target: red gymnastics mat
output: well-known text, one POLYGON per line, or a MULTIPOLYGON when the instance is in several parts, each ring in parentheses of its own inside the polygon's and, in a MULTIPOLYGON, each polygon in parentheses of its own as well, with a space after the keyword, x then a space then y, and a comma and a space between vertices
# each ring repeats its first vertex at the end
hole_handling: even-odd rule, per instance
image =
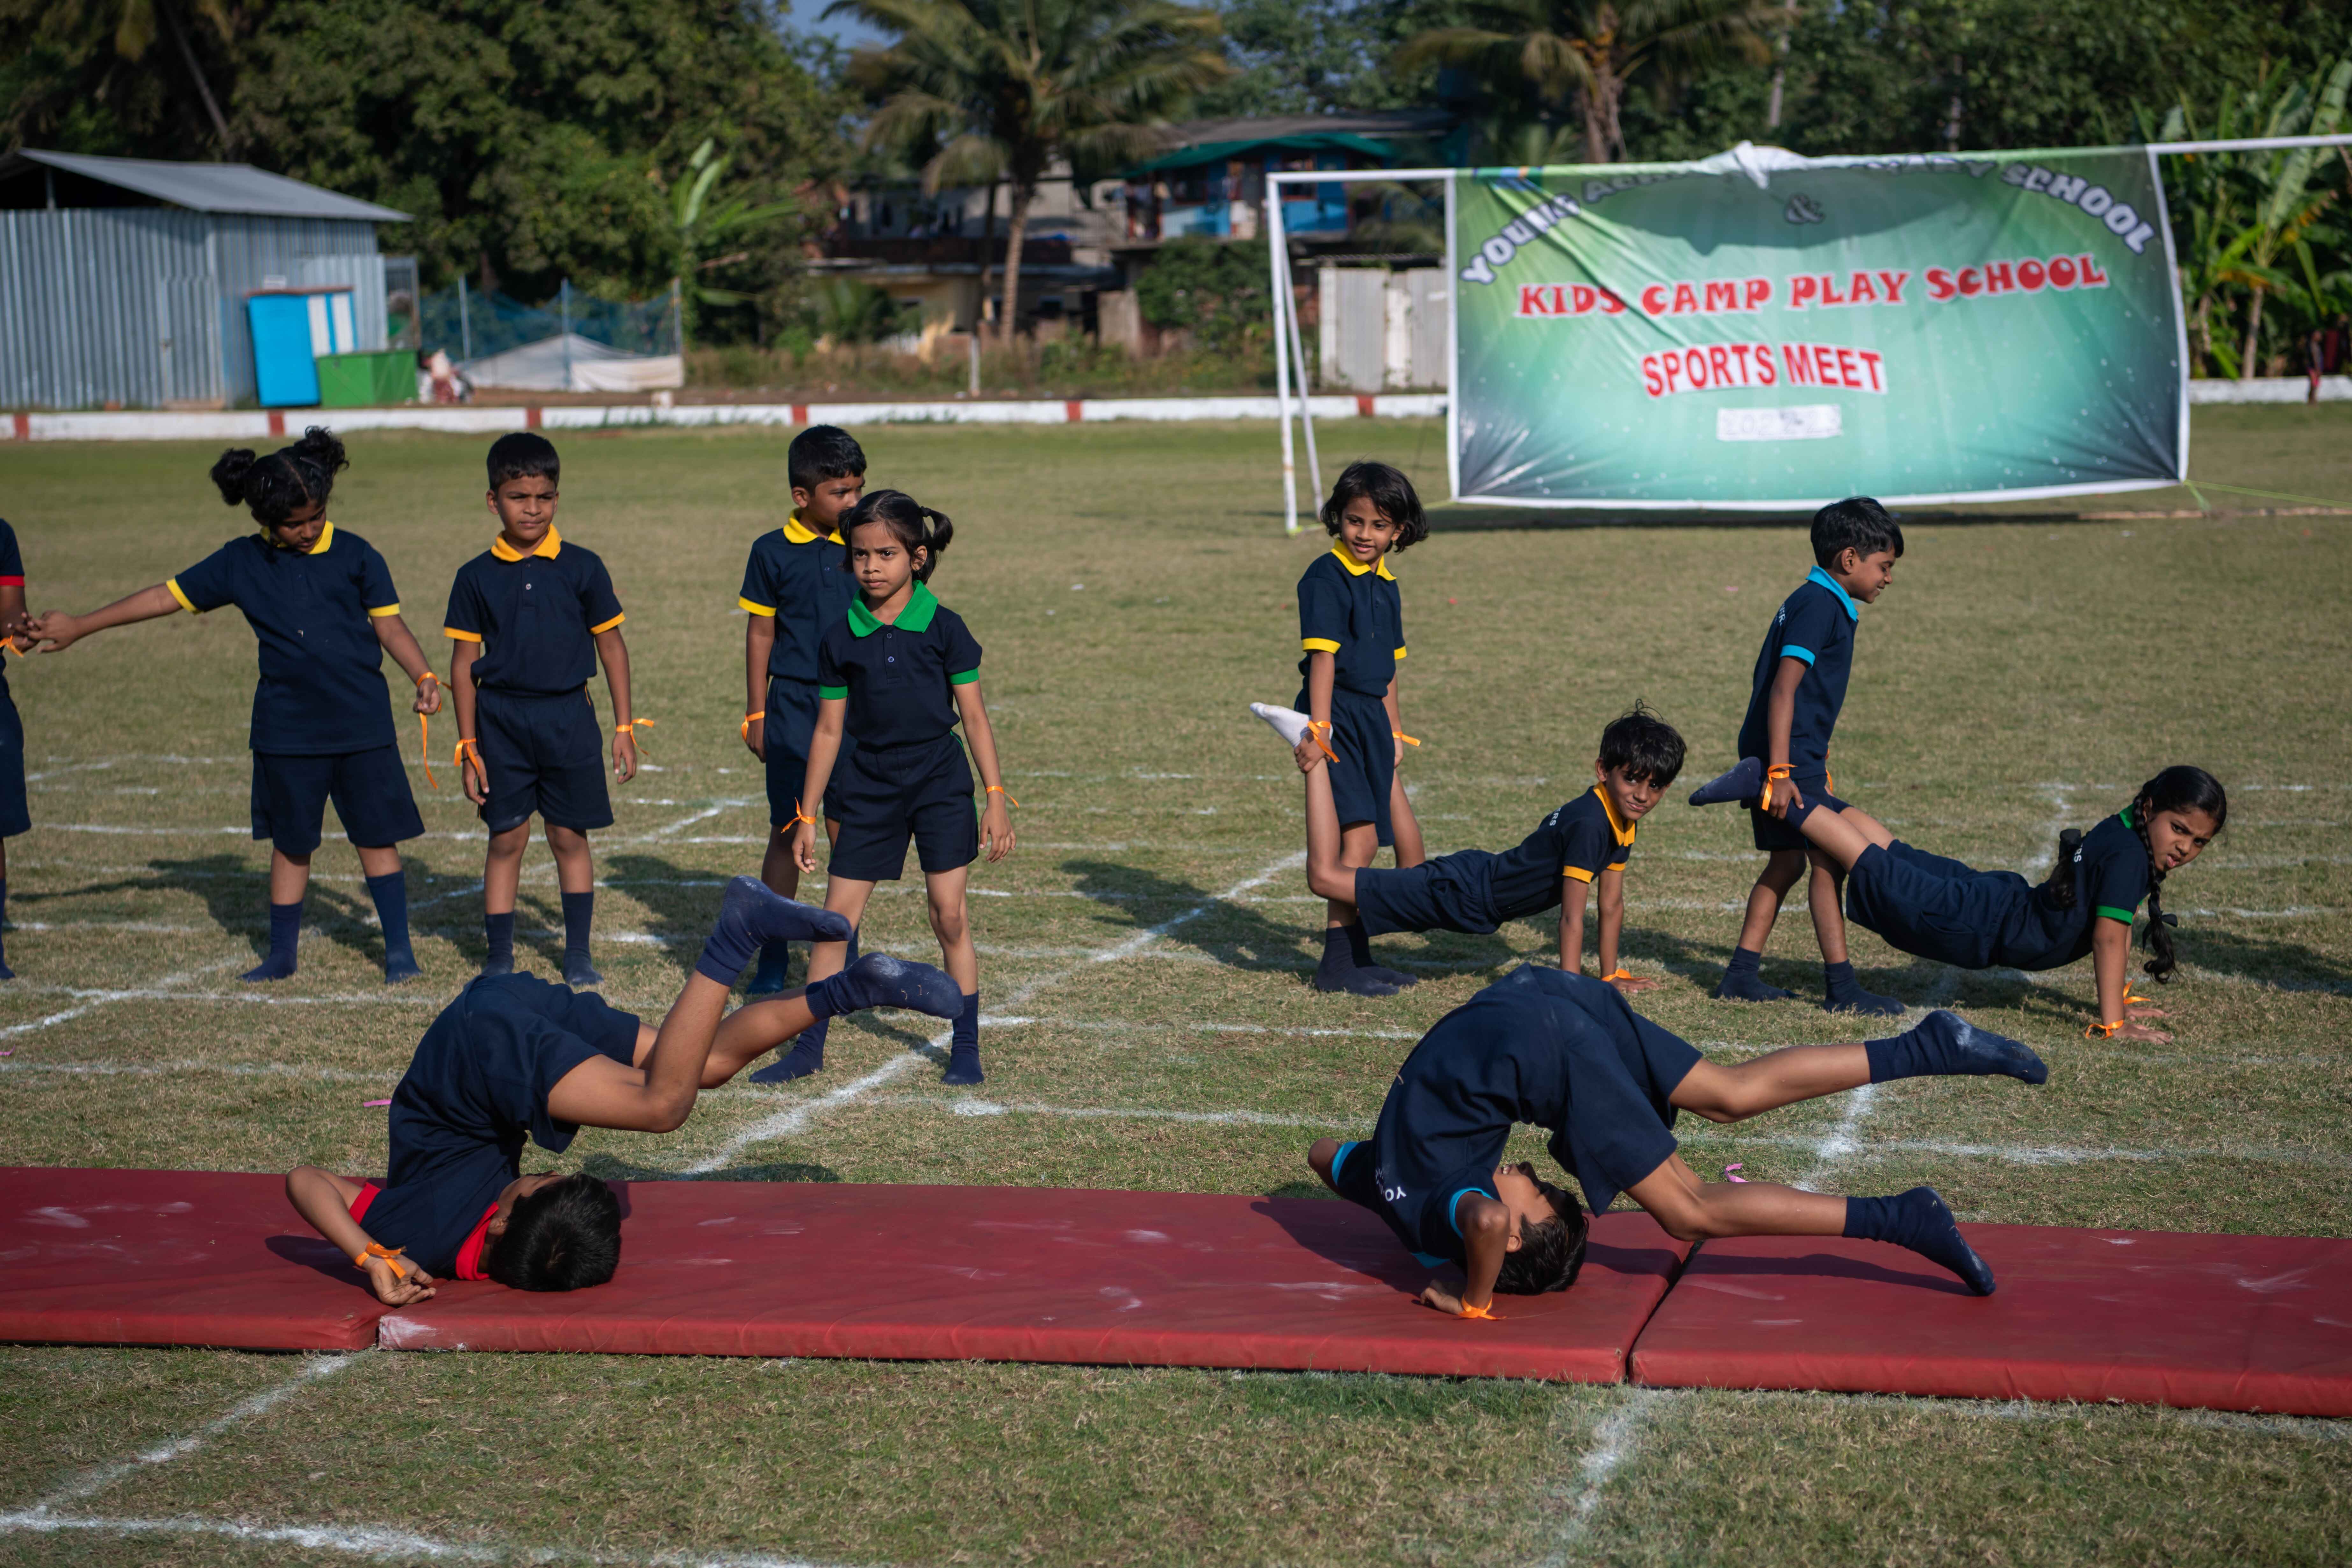
POLYGON ((611 1285, 566 1295, 525 1295, 481 1282, 442 1287, 435 1300, 387 1313, 377 1327, 385 1348, 1003 1361, 1329 1370, 1622 1382, 1632 1342, 1663 1296, 1685 1250, 1639 1213, 1601 1218, 1580 1283, 1567 1293, 1498 1300, 1501 1322, 1457 1321, 1413 1302, 1428 1278, 1375 1216, 1343 1202, 1127 1192, 889 1185, 684 1183, 620 1184, 625 1206, 622 1268, 611 1285))
POLYGON ((0 1341, 77 1343, 163 1344, 277 1350, 352 1350, 373 1344, 382 1307, 347 1260, 302 1224, 285 1199, 283 1177, 271 1174, 0 1167, 0 1341))
POLYGON ((1710 1241, 1697 1251, 1636 1344, 1633 1379, 1650 1385, 1829 1390, 2000 1399, 2137 1403, 2323 1416, 2352 1415, 2352 1240, 1969 1225, 1962 1232, 1996 1272, 1997 1293, 1977 1299, 1944 1272, 1893 1247, 1836 1238, 1783 1237, 1710 1241))

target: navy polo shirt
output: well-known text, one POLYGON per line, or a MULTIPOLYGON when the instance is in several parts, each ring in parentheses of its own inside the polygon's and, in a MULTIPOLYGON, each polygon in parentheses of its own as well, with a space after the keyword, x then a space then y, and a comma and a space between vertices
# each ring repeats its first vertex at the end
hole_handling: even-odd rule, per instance
POLYGON ((2036 920, 2019 932, 2009 951, 2019 967, 2032 969, 2062 967, 2091 952, 2093 923, 2103 917, 2131 926, 2152 885, 2147 851, 2126 809, 2100 822, 2079 842, 2075 857, 2075 901, 2071 909, 2058 910, 2038 889, 2032 903, 2036 920), (2037 926, 2042 962, 2030 962, 2037 926))
POLYGON ((1623 869, 1636 836, 1637 824, 1620 822, 1602 785, 1596 787, 1557 809, 1517 847, 1496 856, 1491 868, 1490 889, 1496 906, 1505 919, 1521 918, 1561 903, 1563 876, 1590 884, 1601 869, 1623 869))
POLYGON ((774 620, 774 639, 769 662, 770 678, 814 684, 818 677, 818 647, 824 630, 841 618, 858 596, 856 579, 845 568, 845 551, 839 532, 821 536, 803 525, 796 517, 753 542, 737 604, 747 613, 774 620))
POLYGON ((257 639, 259 676, 252 711, 250 746, 256 752, 299 755, 342 754, 396 743, 374 619, 399 614, 398 597, 384 559, 359 535, 338 530, 329 521, 308 553, 289 549, 259 533, 234 540, 165 584, 179 605, 197 616, 232 603, 243 612, 257 639))
POLYGON ((627 1064, 634 1057, 640 1020, 607 1005, 601 997, 524 974, 477 978, 443 1010, 424 1036, 389 1107, 389 1173, 361 1222, 373 1239, 404 1248, 431 1274, 453 1277, 458 1249, 508 1183, 516 1178, 526 1141, 555 1153, 566 1150, 579 1126, 552 1118, 546 1100, 553 1086, 582 1062, 601 1055, 627 1064))
POLYGON ((1549 1130, 1551 1157, 1577 1178, 1593 1212, 1604 1211, 1621 1190, 1652 1173, 1676 1147, 1670 1131, 1677 1113, 1666 1098, 1699 1057, 1686 1043, 1633 1013, 1612 986, 1589 977, 1527 965, 1482 991, 1432 1028, 1400 1068, 1384 1104, 1374 1142, 1379 1186, 1398 1227, 1423 1258, 1465 1261, 1457 1207, 1469 1192, 1495 1197, 1493 1174, 1516 1123, 1549 1130))
POLYGON ((1315 651, 1334 655, 1335 689, 1382 699, 1395 676, 1396 662, 1406 657, 1399 588, 1384 557, 1371 567, 1358 563, 1340 542, 1315 561, 1302 575, 1297 588, 1303 655, 1298 667, 1304 679, 1315 651))
POLYGON ((551 525, 534 552, 522 555, 499 536, 489 550, 461 566, 452 587, 445 631, 449 637, 482 645, 472 672, 477 687, 524 695, 560 695, 583 689, 595 674, 594 636, 620 625, 625 618, 604 564, 593 552, 565 542, 551 525))
POLYGON ((861 602, 852 602, 843 617, 826 628, 819 643, 819 698, 847 700, 845 731, 862 748, 898 747, 935 741, 950 732, 960 719, 951 688, 978 680, 982 651, 959 616, 940 604, 924 583, 918 582, 894 624, 879 622, 861 602))
POLYGON ((1779 609, 1758 656, 1749 706, 1738 740, 1739 755, 1771 760, 1768 714, 1771 686, 1782 658, 1799 658, 1809 667, 1795 692, 1789 742, 1789 762, 1800 778, 1825 772, 1827 749, 1846 693, 1860 607, 1826 571, 1817 566, 1779 609))
MULTIPOLYGON (((25 573, 17 539, 13 527, 4 520, 0 520, 0 587, 13 586, 21 589, 26 585, 25 573)), ((5 675, 5 656, 0 654, 0 700, 5 700, 8 689, 5 675)))

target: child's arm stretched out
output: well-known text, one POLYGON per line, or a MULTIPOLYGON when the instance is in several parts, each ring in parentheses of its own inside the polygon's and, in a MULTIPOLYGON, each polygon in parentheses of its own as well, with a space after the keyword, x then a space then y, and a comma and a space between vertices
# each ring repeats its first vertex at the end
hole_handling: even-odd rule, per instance
POLYGON ((1607 867, 1597 876, 1599 916, 1598 955, 1601 975, 1623 994, 1635 994, 1656 987, 1657 982, 1626 973, 1622 969, 1622 939, 1624 917, 1623 868, 1607 867))
POLYGON ((979 768, 987 801, 982 816, 982 837, 989 862, 997 862, 1012 852, 1016 840, 1006 803, 1011 798, 1004 788, 992 729, 977 679, 953 687, 954 696, 971 752, 979 768))
MULTIPOLYGON (((1580 876, 1563 873, 1559 935, 1559 967, 1565 973, 1580 973, 1581 952, 1589 884, 1580 876)), ((1604 944, 1604 963, 1610 949, 1604 944)))
POLYGON ((47 612, 31 620, 27 634, 45 646, 41 652, 59 652, 93 632, 174 614, 183 606, 167 584, 156 584, 79 617, 61 612, 47 612))
POLYGON ((285 1182, 288 1198, 308 1224, 365 1273, 379 1300, 396 1307, 433 1297, 435 1279, 415 1263, 381 1248, 350 1213, 350 1205, 362 1190, 362 1184, 306 1164, 289 1173, 285 1182))
POLYGON ((741 738, 752 754, 764 760, 764 712, 769 669, 776 632, 774 616, 747 612, 746 657, 747 693, 741 738))

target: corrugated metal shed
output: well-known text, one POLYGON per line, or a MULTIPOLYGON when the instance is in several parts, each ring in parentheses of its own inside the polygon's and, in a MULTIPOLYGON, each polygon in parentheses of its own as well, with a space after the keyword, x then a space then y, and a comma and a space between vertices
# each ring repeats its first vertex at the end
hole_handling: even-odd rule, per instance
POLYGON ((384 288, 374 226, 406 216, 242 165, 176 164, 23 151, 0 158, 0 184, 24 195, 58 188, 50 171, 70 176, 78 189, 111 188, 167 205, 0 206, 0 405, 12 407, 225 406, 254 396, 255 382, 244 300, 266 289, 349 287, 362 348, 385 346, 384 288))

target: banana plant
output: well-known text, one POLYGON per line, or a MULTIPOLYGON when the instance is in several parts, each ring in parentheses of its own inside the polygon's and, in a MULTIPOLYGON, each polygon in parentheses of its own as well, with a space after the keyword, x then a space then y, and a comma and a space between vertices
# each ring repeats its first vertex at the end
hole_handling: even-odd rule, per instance
MULTIPOLYGON (((2253 193, 2250 219, 2230 244, 2222 277, 2249 288, 2250 300, 2238 366, 2240 379, 2251 378, 2259 367, 2260 336, 2266 298, 2273 291, 2294 291, 2297 280, 2284 264, 2308 247, 2323 216, 2339 194, 2331 189, 2312 189, 2312 177, 2324 149, 2303 147, 2239 154, 2253 193)), ((2341 127, 2352 82, 2352 58, 2315 75, 2313 83, 2294 82, 2275 100, 2258 136, 2334 135, 2341 127)))
POLYGON ((791 199, 757 205, 740 195, 713 200, 712 192, 731 162, 731 154, 717 154, 715 138, 706 138, 688 159, 688 178, 680 182, 674 194, 674 224, 685 331, 698 324, 699 307, 740 305, 751 296, 705 283, 704 275, 751 258, 748 247, 717 255, 728 240, 799 210, 791 199))

